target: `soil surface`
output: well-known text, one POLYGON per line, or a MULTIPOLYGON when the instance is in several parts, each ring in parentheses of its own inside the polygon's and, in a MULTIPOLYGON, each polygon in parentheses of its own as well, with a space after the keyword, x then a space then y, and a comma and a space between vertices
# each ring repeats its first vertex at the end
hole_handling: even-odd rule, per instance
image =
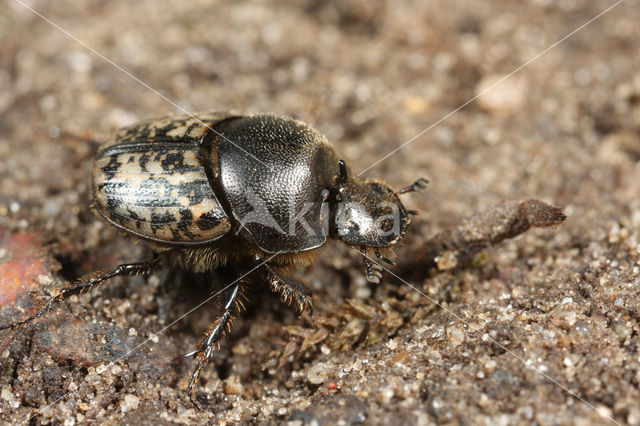
POLYGON ((18 0, 6 0, 0 9, 0 325, 23 319, 78 276, 150 256, 147 246, 114 230, 91 212, 88 196, 93 155, 118 128, 141 120, 173 113, 221 110, 281 113, 305 120, 325 134, 355 174, 385 180, 394 188, 404 187, 423 175, 431 181, 427 193, 403 195, 407 207, 420 211, 379 286, 367 284, 360 254, 342 244, 330 242, 314 264, 292 275, 314 291, 316 310, 299 318, 266 289, 254 285, 246 310, 203 373, 197 396, 204 410, 197 410, 184 396, 194 360, 171 361, 192 349, 219 313, 212 300, 193 310, 219 288, 213 277, 162 267, 148 277, 116 278, 87 294, 76 296, 27 327, 0 332, 0 422, 47 424, 96 422, 111 424, 239 423, 336 424, 640 424, 640 53, 637 4, 626 0, 558 44, 553 45, 614 4, 614 0, 377 2, 364 0, 275 2, 29 1, 40 17, 18 0), (494 239, 465 253, 474 255, 458 265, 459 247, 434 258, 433 241, 449 247, 441 235, 465 235, 471 245, 475 218, 499 217, 492 210, 529 198, 560 206, 567 218, 550 228, 532 228, 514 239, 494 239))

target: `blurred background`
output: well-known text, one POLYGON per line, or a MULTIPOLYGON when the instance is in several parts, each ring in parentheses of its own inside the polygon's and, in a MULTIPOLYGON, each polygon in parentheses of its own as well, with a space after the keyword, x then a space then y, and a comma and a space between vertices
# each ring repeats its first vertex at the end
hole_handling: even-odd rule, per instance
POLYGON ((2 320, 18 319, 54 289, 84 273, 146 256, 144 246, 122 237, 90 212, 88 195, 93 154, 118 128, 145 119, 174 113, 228 110, 285 114, 304 120, 325 134, 354 172, 401 188, 423 175, 432 181, 427 194, 406 196, 408 208, 419 210, 404 247, 398 250, 400 270, 418 279, 410 283, 442 304, 441 308, 388 274, 379 288, 366 284, 359 256, 334 242, 314 266, 296 273, 316 294, 317 315, 299 320, 272 296, 250 307, 203 376, 202 398, 208 398, 205 412, 195 411, 182 397, 192 362, 170 363, 171 358, 189 350, 216 317, 212 304, 208 304, 115 365, 109 364, 209 296, 210 279, 169 270, 158 271, 148 279, 123 279, 71 301, 31 329, 0 334, 0 417, 4 422, 36 416, 37 421, 240 421, 383 423, 601 423, 611 419, 640 425, 639 266, 640 194, 640 54, 637 29, 640 10, 634 2, 623 1, 554 47, 549 48, 615 4, 613 0, 457 1, 191 1, 86 2, 5 0, 0 6, 0 295, 2 320), (468 269, 429 275, 415 261, 429 237, 502 200, 518 200, 532 197, 563 206, 569 221, 557 230, 537 230, 488 251, 482 261, 468 269), (487 335, 511 349, 520 359, 482 338, 487 335), (543 371, 566 389, 538 374, 543 371), (464 317, 467 327, 448 312, 464 317), (526 369, 524 359, 540 370, 526 369))

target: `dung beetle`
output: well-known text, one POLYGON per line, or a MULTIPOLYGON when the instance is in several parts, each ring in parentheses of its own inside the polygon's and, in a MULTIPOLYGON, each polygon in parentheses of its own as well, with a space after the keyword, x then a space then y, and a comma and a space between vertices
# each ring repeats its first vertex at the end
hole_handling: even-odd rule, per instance
POLYGON ((319 248, 331 237, 359 249, 363 257, 368 282, 380 282, 382 267, 368 259, 367 251, 371 249, 380 260, 393 264, 385 255, 403 238, 414 212, 405 210, 397 194, 425 189, 427 182, 424 178, 396 192, 381 182, 360 179, 352 175, 322 134, 300 121, 272 114, 242 115, 225 112, 213 113, 168 117, 146 121, 122 129, 97 154, 94 164, 92 190, 93 207, 101 217, 116 228, 150 243, 156 255, 150 261, 122 264, 107 273, 88 275, 62 290, 31 317, 0 329, 15 328, 42 316, 54 306, 73 295, 86 292, 113 276, 148 274, 163 256, 175 265, 198 273, 222 267, 232 268, 238 277, 223 293, 222 312, 195 350, 185 355, 198 357, 188 388, 189 399, 196 405, 196 386, 202 369, 242 308, 242 292, 247 278, 265 283, 299 314, 314 308, 310 289, 286 277, 287 271, 299 265, 308 265, 319 248))

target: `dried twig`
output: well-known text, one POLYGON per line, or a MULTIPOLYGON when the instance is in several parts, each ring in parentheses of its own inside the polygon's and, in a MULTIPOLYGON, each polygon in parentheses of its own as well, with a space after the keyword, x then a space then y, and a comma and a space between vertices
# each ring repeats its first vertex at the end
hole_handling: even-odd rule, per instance
POLYGON ((472 262, 476 254, 482 250, 525 232, 532 227, 546 227, 559 225, 565 222, 566 217, 560 208, 535 199, 524 200, 526 201, 512 202, 503 201, 495 205, 487 212, 464 219, 463 223, 455 227, 442 231, 425 244, 417 262, 424 265, 428 268, 436 267, 440 270, 447 270, 464 266, 472 262))

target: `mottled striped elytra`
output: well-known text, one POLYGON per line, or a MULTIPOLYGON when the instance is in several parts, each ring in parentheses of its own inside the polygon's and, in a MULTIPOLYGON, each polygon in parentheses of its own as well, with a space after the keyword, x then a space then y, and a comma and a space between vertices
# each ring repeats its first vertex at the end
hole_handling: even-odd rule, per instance
POLYGON ((185 355, 198 357, 188 388, 189 399, 197 406, 196 387, 202 369, 242 308, 242 291, 247 279, 266 284, 299 313, 313 310, 312 291, 285 276, 290 268, 309 262, 330 237, 360 250, 364 262, 367 279, 372 282, 380 281, 382 268, 366 254, 371 249, 382 262, 394 263, 384 256, 405 234, 413 212, 405 210, 397 195, 425 189, 427 181, 421 178, 412 185, 395 192, 382 182, 363 180, 351 175, 324 136, 304 123, 290 118, 271 114, 241 115, 224 111, 190 116, 168 117, 146 121, 120 130, 97 154, 93 170, 92 196, 94 208, 103 219, 118 229, 149 242, 157 255, 150 261, 120 265, 108 273, 88 275, 62 290, 33 316, 0 329, 12 328, 27 324, 70 296, 87 291, 113 276, 147 274, 165 258, 175 265, 198 272, 204 272, 223 266, 234 270, 238 278, 222 291, 223 312, 195 350, 185 355))

